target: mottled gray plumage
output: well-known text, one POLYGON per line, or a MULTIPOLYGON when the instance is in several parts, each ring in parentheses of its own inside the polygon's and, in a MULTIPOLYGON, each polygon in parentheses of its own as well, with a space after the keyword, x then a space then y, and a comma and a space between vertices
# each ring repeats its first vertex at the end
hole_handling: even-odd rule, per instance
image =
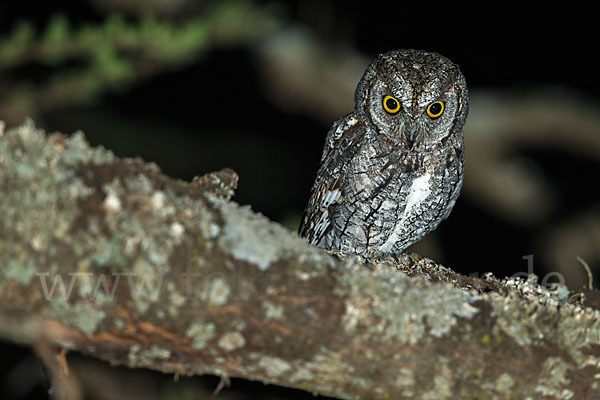
POLYGON ((436 228, 449 214, 460 192, 463 178, 463 138, 462 129, 468 111, 468 93, 465 80, 457 65, 437 53, 413 50, 398 50, 382 54, 369 65, 358 85, 355 96, 355 111, 337 120, 327 135, 319 169, 299 231, 312 244, 323 248, 370 258, 380 258, 398 254, 436 228))

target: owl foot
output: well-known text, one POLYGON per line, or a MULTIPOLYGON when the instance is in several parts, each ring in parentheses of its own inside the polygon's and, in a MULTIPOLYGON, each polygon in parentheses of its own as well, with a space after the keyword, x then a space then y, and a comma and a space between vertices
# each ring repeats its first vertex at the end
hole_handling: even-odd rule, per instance
POLYGON ((425 258, 417 253, 413 252, 409 254, 404 253, 389 255, 382 259, 378 260, 378 263, 389 264, 394 265, 396 269, 403 270, 409 270, 422 260, 425 258))

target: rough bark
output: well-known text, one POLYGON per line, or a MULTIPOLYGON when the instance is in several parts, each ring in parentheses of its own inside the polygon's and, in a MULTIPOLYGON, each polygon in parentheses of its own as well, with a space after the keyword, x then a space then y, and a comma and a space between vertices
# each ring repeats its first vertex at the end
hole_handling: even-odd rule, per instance
MULTIPOLYGON (((561 286, 552 291, 536 284, 536 277, 499 280, 491 276, 479 278, 461 276, 428 259, 414 259, 412 265, 387 263, 373 264, 353 258, 340 258, 312 247, 276 223, 230 200, 238 178, 231 169, 209 174, 190 183, 169 179, 154 165, 138 160, 119 159, 103 148, 90 148, 80 132, 69 138, 59 134, 46 135, 30 123, 0 135, 0 338, 39 347, 57 347, 96 357, 114 364, 178 374, 214 374, 226 377, 241 377, 343 398, 400 399, 488 398, 593 399, 600 390, 600 312, 561 286)), ((588 293, 587 300, 594 300, 595 292, 588 293)), ((59 351, 56 364, 65 356, 59 351)))

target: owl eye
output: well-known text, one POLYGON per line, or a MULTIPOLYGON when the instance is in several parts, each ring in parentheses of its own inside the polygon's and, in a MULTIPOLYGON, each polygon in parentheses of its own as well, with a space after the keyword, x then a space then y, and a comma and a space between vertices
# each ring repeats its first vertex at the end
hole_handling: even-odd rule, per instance
POLYGON ((386 112, 390 114, 395 114, 399 112, 401 107, 399 100, 392 96, 388 95, 384 97, 383 102, 383 106, 386 112))
POLYGON ((426 112, 429 117, 433 119, 435 119, 439 117, 443 114, 444 110, 445 107, 443 102, 441 101, 435 101, 428 106, 426 112))

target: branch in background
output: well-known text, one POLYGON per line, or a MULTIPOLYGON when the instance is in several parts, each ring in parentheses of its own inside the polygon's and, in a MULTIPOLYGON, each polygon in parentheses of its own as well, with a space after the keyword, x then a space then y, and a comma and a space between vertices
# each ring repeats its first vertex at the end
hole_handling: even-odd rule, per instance
POLYGON ((16 25, 10 35, 0 39, 0 71, 4 77, 0 81, 0 115, 11 125, 27 117, 77 104, 89 102, 108 90, 117 91, 162 72, 180 68, 195 61, 203 53, 215 48, 251 42, 261 35, 271 31, 277 24, 271 7, 256 7, 245 1, 218 2, 202 15, 186 19, 182 22, 164 21, 148 16, 139 18, 139 22, 129 22, 117 15, 110 16, 102 25, 85 24, 74 28, 63 15, 55 15, 42 34, 36 33, 30 22, 24 21, 16 25), (31 80, 17 79, 11 82, 11 72, 29 64, 48 66, 48 75, 34 85, 31 80))
POLYGON ((33 346, 44 343, 96 357, 114 364, 184 375, 207 374, 250 379, 343 398, 514 398, 587 399, 600 389, 600 312, 569 302, 570 292, 563 286, 550 291, 530 280, 462 277, 426 258, 415 262, 406 273, 388 264, 372 265, 353 258, 339 259, 307 244, 281 226, 229 200, 238 178, 231 169, 207 175, 190 184, 168 178, 155 166, 139 160, 119 159, 103 148, 90 148, 80 133, 68 138, 58 134, 48 136, 28 124, 6 132, 0 139, 0 337, 33 346))

